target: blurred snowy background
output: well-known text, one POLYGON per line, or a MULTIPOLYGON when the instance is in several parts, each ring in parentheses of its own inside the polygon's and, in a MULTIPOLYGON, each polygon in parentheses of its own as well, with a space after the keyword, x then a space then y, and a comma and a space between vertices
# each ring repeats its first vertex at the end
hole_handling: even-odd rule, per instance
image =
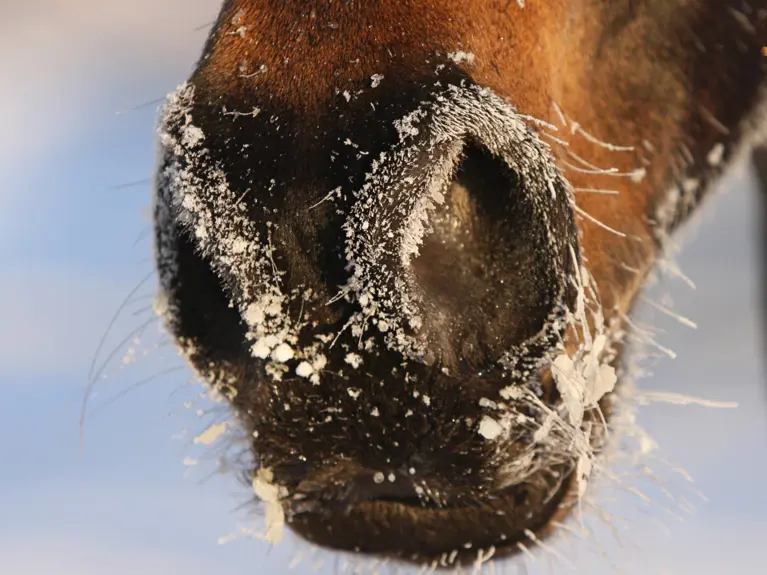
MULTIPOLYGON (((154 155, 153 127, 157 103, 139 106, 162 97, 184 79, 198 55, 219 0, 134 0, 130 2, 95 2, 91 0, 0 2, 0 390, 0 573, 5 575, 204 574, 282 573, 304 546, 291 540, 273 549, 247 536, 220 543, 251 515, 248 490, 232 477, 216 474, 216 452, 193 446, 192 438, 220 415, 196 416, 207 404, 191 402, 198 392, 172 348, 163 346, 155 324, 148 326, 132 362, 120 341, 150 318, 152 277, 130 300, 100 354, 102 360, 119 347, 95 391, 81 444, 79 420, 84 389, 94 352, 110 320, 124 298, 152 270, 148 212, 154 155), (186 457, 201 460, 198 466, 183 465, 186 457)), ((767 392, 757 293, 756 198, 747 169, 730 176, 725 189, 686 234, 679 264, 698 286, 695 291, 679 280, 663 280, 650 297, 672 297, 675 311, 698 322, 696 331, 657 314, 643 321, 666 330, 657 339, 679 356, 658 362, 639 386, 740 403, 738 410, 655 404, 640 410, 640 420, 661 445, 663 458, 688 470, 710 502, 695 499, 682 485, 677 492, 695 502, 696 512, 680 521, 656 504, 606 503, 620 536, 591 542, 627 573, 765 573, 764 545, 767 540, 767 392)), ((335 573, 333 559, 320 555, 299 565, 294 572, 335 573)), ((613 573, 606 561, 582 560, 574 553, 571 560, 585 573, 613 573)), ((555 562, 543 558, 527 564, 531 573, 567 572, 555 562)), ((675 476, 670 466, 659 466, 660 476, 675 476)))

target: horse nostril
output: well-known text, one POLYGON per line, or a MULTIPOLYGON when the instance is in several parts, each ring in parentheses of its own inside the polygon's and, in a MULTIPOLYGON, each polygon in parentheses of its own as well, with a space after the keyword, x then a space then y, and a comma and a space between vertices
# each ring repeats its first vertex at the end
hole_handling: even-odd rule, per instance
POLYGON ((359 332, 372 325, 383 332, 387 346, 411 359, 443 365, 449 372, 462 372, 461 362, 475 368, 499 361, 511 353, 528 356, 532 346, 543 351, 560 335, 560 320, 575 294, 568 282, 578 267, 578 240, 567 185, 555 165, 549 149, 512 106, 491 93, 471 85, 452 86, 399 123, 401 142, 376 162, 356 200, 347 225, 347 257, 353 274, 348 285, 361 307, 359 332))
POLYGON ((424 236, 418 255, 409 262, 415 285, 420 293, 431 333, 440 334, 442 350, 452 350, 454 356, 470 363, 479 363, 483 355, 499 353, 503 349, 523 341, 540 331, 549 312, 555 306, 559 285, 552 262, 540 248, 545 242, 545 233, 534 213, 533 199, 522 191, 520 177, 504 161, 478 145, 469 145, 464 150, 442 204, 436 207, 429 221, 430 231, 424 236))

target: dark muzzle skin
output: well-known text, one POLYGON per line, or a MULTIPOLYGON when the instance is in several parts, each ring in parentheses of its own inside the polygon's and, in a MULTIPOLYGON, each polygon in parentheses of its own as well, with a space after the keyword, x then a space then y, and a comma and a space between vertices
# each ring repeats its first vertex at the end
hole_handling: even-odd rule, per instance
MULTIPOLYGON (((516 91, 519 109, 504 86, 520 86, 513 70, 497 68, 511 84, 491 80, 471 59, 491 55, 495 45, 480 36, 473 54, 460 51, 460 21, 473 26, 464 8, 445 0, 426 9, 415 4, 295 3, 227 1, 196 72, 167 99, 160 127, 160 157, 155 200, 156 259, 160 280, 160 310, 178 345, 205 383, 228 399, 239 424, 252 440, 254 492, 266 501, 269 539, 277 541, 282 522, 307 540, 326 547, 448 567, 509 554, 551 532, 581 498, 606 437, 624 332, 622 323, 659 247, 659 236, 644 210, 668 205, 652 191, 667 167, 641 163, 610 172, 597 169, 578 146, 596 146, 605 157, 636 157, 638 146, 614 146, 590 136, 567 149, 551 120, 563 112, 538 114, 545 88, 516 91), (617 172, 626 194, 613 211, 625 223, 620 234, 585 210, 575 192, 617 172)), ((630 9, 625 22, 613 11, 577 2, 618 27, 589 54, 623 54, 621 31, 656 4, 648 0, 630 9)), ((505 35, 532 42, 523 30, 537 25, 543 35, 566 3, 523 9, 505 35)), ((685 215, 672 209, 661 231, 668 232, 685 215)), ((492 3, 476 2, 476 22, 484 22, 492 3)), ((532 77, 548 78, 543 57, 532 77)), ((644 127, 626 128, 634 144, 644 127)), ((743 136, 733 128, 728 146, 743 136)))

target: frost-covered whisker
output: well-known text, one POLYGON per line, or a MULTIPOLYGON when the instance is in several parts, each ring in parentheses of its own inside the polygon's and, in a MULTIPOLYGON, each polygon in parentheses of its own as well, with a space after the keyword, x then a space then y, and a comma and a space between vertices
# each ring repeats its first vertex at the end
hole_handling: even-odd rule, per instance
POLYGON ((634 146, 624 146, 612 144, 598 139, 583 129, 581 125, 574 122, 571 126, 571 132, 573 135, 580 134, 590 142, 611 151, 615 151, 630 152, 635 150, 634 146))
POLYGON ((572 189, 574 193, 586 193, 608 195, 617 195, 621 194, 619 190, 592 188, 574 187, 572 189))
POLYGON ((635 150, 634 146, 624 146, 612 144, 599 139, 589 133, 577 122, 571 122, 562 109, 556 102, 552 100, 552 106, 558 119, 562 126, 569 129, 572 135, 582 135, 585 139, 591 143, 611 151, 616 151, 629 152, 635 150))
POLYGON ((613 168, 607 170, 600 168, 589 162, 574 152, 570 148, 566 152, 568 157, 572 158, 586 168, 593 171, 592 173, 603 173, 605 172, 614 173, 615 169, 613 168))
POLYGON ((628 338, 634 341, 651 346, 659 350, 671 359, 675 359, 677 356, 676 352, 660 344, 656 338, 657 334, 652 328, 640 326, 625 314, 621 314, 622 319, 630 328, 628 338))
POLYGON ((564 166, 565 168, 582 174, 597 175, 603 175, 617 177, 632 177, 635 172, 622 172, 617 168, 604 168, 592 167, 584 168, 573 164, 564 160, 560 160, 560 164, 564 166))
POLYGON ((695 405, 713 408, 732 409, 739 407, 737 402, 721 401, 710 400, 689 395, 669 392, 653 392, 645 391, 637 394, 637 400, 641 403, 647 403, 656 402, 680 405, 695 405))
MULTIPOLYGON (((104 368, 104 363, 97 371, 96 366, 102 349, 113 327, 132 300, 154 275, 154 269, 143 277, 137 284, 124 298, 111 318, 98 344, 93 356, 87 377, 89 384, 99 377, 98 373, 104 368)), ((124 338, 125 343, 129 339, 137 335, 137 331, 124 338)))
POLYGON ((618 236, 624 238, 628 235, 615 229, 594 217, 584 210, 576 205, 574 205, 573 208, 577 213, 593 223, 597 224, 600 227, 618 236))
POLYGON ((540 132, 541 136, 546 138, 557 144, 566 148, 570 145, 568 141, 565 140, 551 134, 544 130, 540 132))
POLYGON ((641 298, 644 302, 661 312, 665 315, 674 319, 681 324, 693 329, 697 329, 697 324, 693 321, 681 315, 674 312, 667 307, 651 299, 646 296, 642 295, 641 298))
MULTIPOLYGON (((87 380, 86 387, 81 410, 80 420, 81 436, 83 431, 87 415, 88 405, 92 392, 99 379, 104 378, 106 368, 125 348, 132 341, 140 340, 142 336, 150 326, 159 324, 159 318, 152 316, 131 331, 118 342, 110 353, 108 353, 101 363, 97 367, 95 362, 99 352, 94 355, 94 362, 87 380)), ((135 348, 129 348, 128 353, 123 360, 122 365, 134 362, 135 348)), ((123 308, 122 305, 120 309, 110 324, 110 330, 123 308)), ((107 337, 108 333, 103 337, 99 346, 99 351, 107 337)))

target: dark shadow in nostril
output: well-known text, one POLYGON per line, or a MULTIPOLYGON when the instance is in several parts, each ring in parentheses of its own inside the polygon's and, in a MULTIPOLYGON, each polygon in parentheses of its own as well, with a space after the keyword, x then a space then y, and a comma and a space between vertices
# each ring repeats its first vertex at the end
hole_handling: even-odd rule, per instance
POLYGON ((529 339, 542 330, 557 300, 561 287, 556 272, 556 255, 546 249, 546 221, 536 216, 534 204, 536 198, 524 190, 525 182, 502 158, 495 156, 478 142, 469 142, 464 149, 451 183, 447 188, 444 203, 435 210, 430 222, 431 230, 424 238, 420 253, 411 261, 411 267, 431 329, 440 344, 443 361, 464 373, 498 358, 502 352, 529 339))

